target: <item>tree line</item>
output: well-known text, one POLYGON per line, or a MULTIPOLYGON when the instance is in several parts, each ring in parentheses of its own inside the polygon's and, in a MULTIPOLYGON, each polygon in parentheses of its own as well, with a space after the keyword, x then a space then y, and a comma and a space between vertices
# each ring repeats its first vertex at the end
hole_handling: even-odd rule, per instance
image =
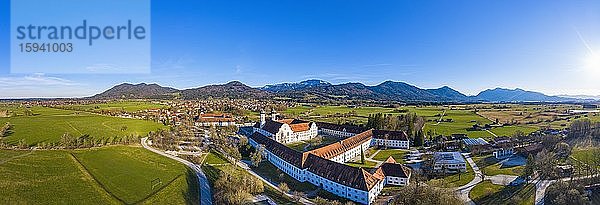
POLYGON ((398 131, 402 131, 406 132, 409 138, 414 144, 414 146, 420 146, 424 144, 424 138, 423 127, 425 123, 425 119, 421 116, 417 116, 416 113, 409 113, 397 115, 378 113, 374 114, 369 114, 367 122, 366 127, 370 129, 387 130, 398 131))
POLYGON ((4 126, 3 125, 1 129, 0 127, 0 137, 5 137, 12 132, 11 131, 11 130, 13 126, 10 122, 6 122, 4 126))

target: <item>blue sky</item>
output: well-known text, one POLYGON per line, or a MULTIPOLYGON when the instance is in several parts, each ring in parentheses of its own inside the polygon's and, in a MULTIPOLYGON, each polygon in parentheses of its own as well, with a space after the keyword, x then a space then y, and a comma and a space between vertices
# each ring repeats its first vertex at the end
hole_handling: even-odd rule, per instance
POLYGON ((26 74, 11 74, 9 66, 9 0, 2 0, 0 6, 0 98, 19 97, 52 97, 89 96, 123 82, 140 83, 157 83, 178 88, 188 88, 237 80, 253 86, 310 79, 322 79, 334 83, 361 82, 372 86, 386 80, 402 81, 424 88, 449 86, 467 94, 476 94, 485 89, 498 87, 517 88, 539 91, 549 94, 577 94, 600 95, 600 57, 591 58, 600 54, 600 1, 521 1, 517 0, 489 1, 300 1, 218 1, 186 0, 174 1, 158 0, 152 1, 152 56, 151 74, 54 74, 48 73, 26 74))

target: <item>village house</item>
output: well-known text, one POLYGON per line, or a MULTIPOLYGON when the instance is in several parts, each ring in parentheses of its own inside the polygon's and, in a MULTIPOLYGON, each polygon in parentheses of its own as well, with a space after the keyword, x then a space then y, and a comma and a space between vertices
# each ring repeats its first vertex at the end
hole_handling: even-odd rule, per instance
POLYGON ((205 114, 203 113, 198 116, 195 123, 196 126, 208 127, 213 126, 222 127, 231 126, 235 126, 235 121, 233 117, 229 114, 211 114, 209 113, 205 114))

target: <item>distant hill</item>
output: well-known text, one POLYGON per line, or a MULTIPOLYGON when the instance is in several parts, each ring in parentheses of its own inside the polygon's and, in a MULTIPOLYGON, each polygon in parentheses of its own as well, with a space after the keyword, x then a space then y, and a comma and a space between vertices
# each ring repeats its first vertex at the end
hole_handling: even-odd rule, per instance
POLYGON ((517 89, 507 89, 501 88, 489 89, 481 92, 476 96, 467 96, 447 86, 433 89, 423 89, 404 82, 386 81, 374 86, 368 86, 361 83, 347 83, 335 85, 321 80, 307 80, 296 83, 285 83, 270 85, 259 88, 250 87, 238 81, 234 81, 220 85, 210 85, 191 89, 179 90, 154 84, 147 84, 143 83, 135 85, 126 83, 118 85, 92 97, 99 99, 148 98, 165 99, 179 97, 187 99, 225 98, 240 99, 244 98, 257 99, 280 97, 299 99, 344 100, 363 100, 409 102, 528 102, 549 102, 586 101, 574 98, 555 96, 549 96, 542 93, 517 89))
POLYGON ((90 98, 101 99, 140 99, 151 98, 156 99, 173 98, 174 94, 175 94, 179 91, 173 88, 167 87, 163 87, 159 85, 155 84, 144 84, 146 83, 134 84, 124 83, 113 87, 99 94, 93 96, 90 98))
POLYGON ((264 98, 270 96, 270 93, 259 89, 250 87, 238 81, 233 81, 226 84, 220 85, 210 85, 202 87, 190 89, 182 90, 181 92, 185 100, 186 99, 205 99, 210 97, 215 98, 231 98, 235 99, 248 98, 264 98))
POLYGON ((567 98, 555 96, 549 96, 542 93, 530 91, 526 91, 518 88, 516 89, 494 88, 496 89, 490 89, 480 92, 475 98, 478 100, 489 102, 524 102, 528 101, 537 102, 557 102, 572 101, 577 100, 572 98, 567 98))
POLYGON ((284 83, 271 85, 267 85, 259 89, 271 92, 283 92, 296 90, 310 88, 314 87, 331 86, 331 83, 321 80, 313 80, 315 79, 311 80, 302 81, 298 83, 284 83))
POLYGON ((558 95, 558 97, 569 98, 573 98, 583 100, 600 100, 600 95, 558 95))
POLYGON ((446 98, 452 100, 461 102, 470 101, 471 99, 470 97, 463 94, 447 86, 443 86, 443 87, 435 89, 428 89, 427 91, 430 93, 440 97, 446 98))
POLYGON ((334 85, 327 83, 319 83, 318 86, 304 86, 306 87, 297 86, 293 90, 290 85, 286 87, 287 89, 276 92, 278 96, 293 98, 301 98, 304 96, 316 96, 325 99, 339 99, 362 100, 383 100, 388 101, 411 102, 418 101, 441 102, 451 101, 454 102, 463 102, 471 99, 463 94, 446 86, 438 89, 422 89, 412 85, 402 82, 387 81, 375 86, 368 86, 361 83, 349 83, 334 85))

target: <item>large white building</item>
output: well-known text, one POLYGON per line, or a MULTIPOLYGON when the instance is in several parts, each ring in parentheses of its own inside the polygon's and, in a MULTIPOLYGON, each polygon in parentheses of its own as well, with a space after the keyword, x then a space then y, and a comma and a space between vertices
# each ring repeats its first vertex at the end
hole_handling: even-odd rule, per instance
POLYGON ((386 184, 395 185, 405 185, 409 183, 410 173, 410 169, 400 164, 396 164, 393 158, 387 160, 385 163, 372 173, 360 168, 350 166, 342 164, 359 156, 373 144, 373 130, 367 130, 321 148, 302 153, 292 149, 282 144, 286 142, 285 138, 282 142, 265 134, 255 127, 256 131, 249 138, 249 143, 256 148, 262 146, 265 151, 264 155, 268 161, 288 175, 301 182, 308 182, 338 196, 363 204, 372 204, 386 184))
POLYGON ((410 149, 410 142, 407 135, 404 131, 397 131, 377 130, 373 130, 373 146, 381 146, 389 148, 410 149))
POLYGON ((433 170, 438 172, 451 173, 467 172, 466 162, 462 155, 458 152, 434 152, 433 157, 434 162, 433 166, 433 170))
POLYGON ((275 111, 272 111, 270 120, 266 120, 266 116, 264 112, 261 111, 260 122, 254 125, 254 132, 258 132, 266 136, 270 137, 278 142, 286 144, 301 141, 310 140, 318 135, 318 129, 316 123, 295 119, 286 119, 278 120, 275 111))

